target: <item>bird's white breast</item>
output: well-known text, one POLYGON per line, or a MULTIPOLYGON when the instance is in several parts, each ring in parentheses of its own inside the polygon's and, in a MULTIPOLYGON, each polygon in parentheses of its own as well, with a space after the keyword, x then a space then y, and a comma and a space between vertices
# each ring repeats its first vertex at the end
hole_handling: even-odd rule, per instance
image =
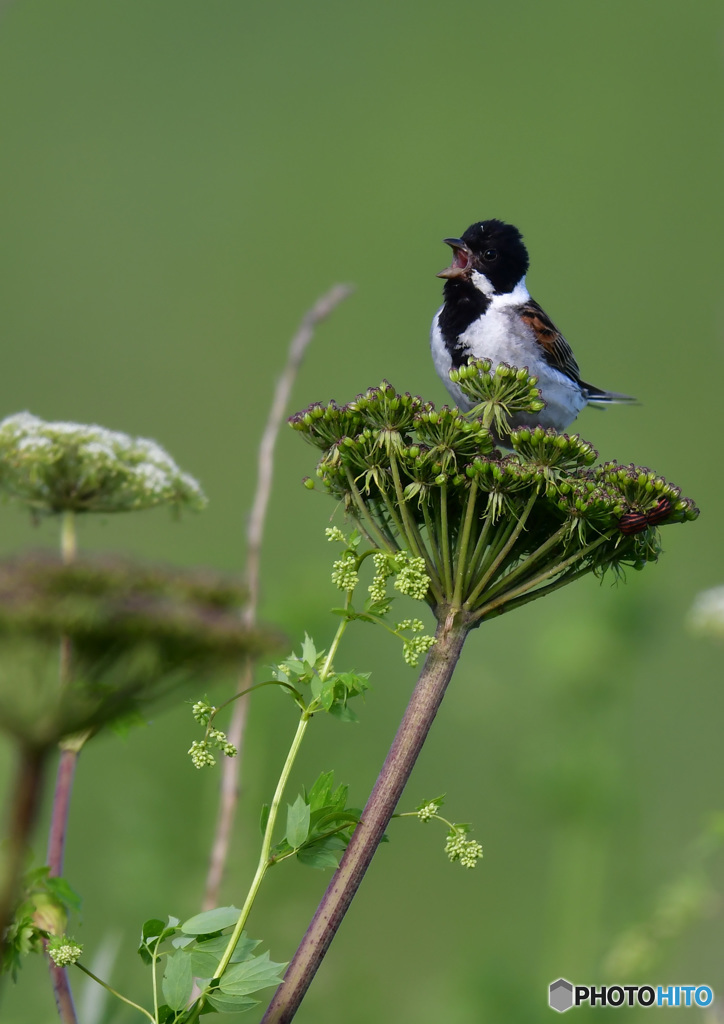
MULTIPOLYGON (((495 366, 502 362, 518 367, 527 367, 536 377, 547 407, 536 414, 520 414, 513 419, 514 426, 539 424, 559 430, 565 430, 587 403, 578 384, 548 363, 542 355, 539 344, 532 330, 517 314, 516 309, 530 297, 523 279, 511 293, 489 296, 490 304, 484 315, 476 319, 459 337, 459 344, 465 353, 476 358, 489 358, 495 366)), ((449 378, 452 361, 441 333, 439 322, 442 306, 433 319, 431 334, 431 350, 436 371, 455 402, 462 409, 471 409, 471 402, 449 378)))

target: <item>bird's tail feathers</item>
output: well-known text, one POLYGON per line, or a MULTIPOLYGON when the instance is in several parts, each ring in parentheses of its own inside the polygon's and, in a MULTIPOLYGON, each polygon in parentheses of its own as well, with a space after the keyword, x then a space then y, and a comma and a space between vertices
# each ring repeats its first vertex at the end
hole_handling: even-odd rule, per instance
POLYGON ((589 404, 596 405, 623 404, 640 404, 639 400, 626 394, 604 390, 581 381, 581 386, 588 400, 589 404))

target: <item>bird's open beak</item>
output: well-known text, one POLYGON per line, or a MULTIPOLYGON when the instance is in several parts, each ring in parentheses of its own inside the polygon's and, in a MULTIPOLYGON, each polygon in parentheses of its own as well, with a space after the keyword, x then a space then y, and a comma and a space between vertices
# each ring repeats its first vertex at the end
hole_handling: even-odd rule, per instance
POLYGON ((465 242, 458 238, 447 238, 443 241, 452 248, 454 253, 453 260, 451 266, 443 270, 436 275, 441 278, 452 279, 464 278, 468 276, 473 264, 473 254, 465 242))

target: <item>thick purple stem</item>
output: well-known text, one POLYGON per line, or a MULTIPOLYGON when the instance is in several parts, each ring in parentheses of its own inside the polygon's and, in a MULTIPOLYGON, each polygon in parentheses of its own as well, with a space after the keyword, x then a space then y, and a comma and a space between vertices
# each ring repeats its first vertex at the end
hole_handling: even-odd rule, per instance
POLYGON ((63 872, 65 847, 70 803, 74 778, 79 752, 75 749, 61 747, 57 773, 47 851, 47 861, 51 876, 61 876, 63 872))
POLYGON ((431 648, 397 733, 352 839, 303 939, 262 1020, 262 1024, 285 1024, 293 1018, 361 882, 395 809, 437 712, 461 652, 469 627, 468 620, 451 614, 439 624, 436 635, 437 643, 431 648))

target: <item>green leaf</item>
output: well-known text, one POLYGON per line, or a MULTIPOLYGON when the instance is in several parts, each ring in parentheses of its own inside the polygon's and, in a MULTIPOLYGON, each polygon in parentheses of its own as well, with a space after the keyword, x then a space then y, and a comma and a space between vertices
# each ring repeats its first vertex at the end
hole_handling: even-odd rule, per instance
POLYGON ((164 939, 174 934, 175 929, 168 929, 161 919, 150 919, 143 923, 141 942, 137 951, 143 962, 147 965, 153 963, 153 957, 157 948, 164 939))
POLYGON ((270 805, 266 803, 262 805, 260 820, 260 828, 262 837, 265 833, 269 817, 270 809, 270 805))
POLYGON ((312 786, 306 795, 308 803, 312 811, 320 809, 328 804, 334 777, 334 770, 326 772, 322 772, 312 786))
POLYGON ((358 717, 354 711, 346 705, 336 703, 329 709, 329 713, 341 721, 357 723, 359 721, 358 717))
POLYGON ((336 808, 342 811, 345 807, 348 795, 349 786, 345 784, 341 784, 331 795, 330 800, 330 804, 336 808))
POLYGON ((219 931, 236 924, 239 918, 240 910, 232 906, 216 908, 191 917, 180 926, 182 931, 187 934, 196 935, 208 934, 219 931))
POLYGON ((312 695, 315 699, 319 697, 322 692, 324 685, 318 674, 315 673, 310 680, 310 686, 312 695))
POLYGON ((368 681, 371 673, 360 673, 348 672, 341 674, 337 677, 338 681, 343 685, 348 694, 353 695, 364 693, 369 687, 368 681))
POLYGON ((258 1005, 260 1001, 246 997, 227 994, 217 990, 207 995, 207 1002, 215 1009, 222 1013, 244 1012, 258 1005))
POLYGON ((190 956, 184 950, 179 950, 166 958, 164 973, 162 983, 162 990, 167 1003, 173 1010, 181 1010, 186 1006, 190 998, 193 986, 193 981, 190 956))
POLYGON ((314 643, 311 637, 305 633, 305 638, 302 647, 302 661, 306 663, 309 667, 314 667, 317 659, 317 651, 314 643))
POLYGON ((190 961, 190 966, 192 977, 197 978, 210 979, 215 977, 222 953, 217 954, 209 952, 200 951, 197 947, 187 952, 187 957, 190 961))
POLYGON ((301 846, 309 834, 310 814, 310 807, 300 794, 292 805, 288 805, 285 837, 292 848, 296 849, 301 846))
MULTIPOLYGON (((262 940, 252 939, 247 936, 246 932, 243 932, 231 958, 232 963, 240 962, 248 958, 252 952, 261 942, 262 940)), ((217 959, 220 960, 228 944, 228 935, 226 936, 219 936, 199 942, 196 948, 199 952, 207 952, 215 955, 218 954, 217 959)))
POLYGON ((330 711, 335 698, 335 690, 337 679, 337 677, 333 676, 326 680, 321 688, 320 693, 314 696, 318 696, 322 705, 326 711, 330 711))
POLYGON ((246 995, 265 988, 278 985, 282 981, 281 971, 286 967, 286 963, 276 963, 269 960, 269 951, 265 953, 229 967, 220 980, 219 988, 224 994, 239 995, 246 995))
POLYGON ((162 933, 166 927, 164 922, 158 919, 149 919, 142 925, 142 938, 146 943, 151 939, 158 938, 162 933))
POLYGON ((307 866, 319 869, 324 869, 328 868, 337 869, 339 858, 338 853, 327 847, 325 843, 319 843, 310 845, 299 850, 296 856, 301 863, 307 866))

